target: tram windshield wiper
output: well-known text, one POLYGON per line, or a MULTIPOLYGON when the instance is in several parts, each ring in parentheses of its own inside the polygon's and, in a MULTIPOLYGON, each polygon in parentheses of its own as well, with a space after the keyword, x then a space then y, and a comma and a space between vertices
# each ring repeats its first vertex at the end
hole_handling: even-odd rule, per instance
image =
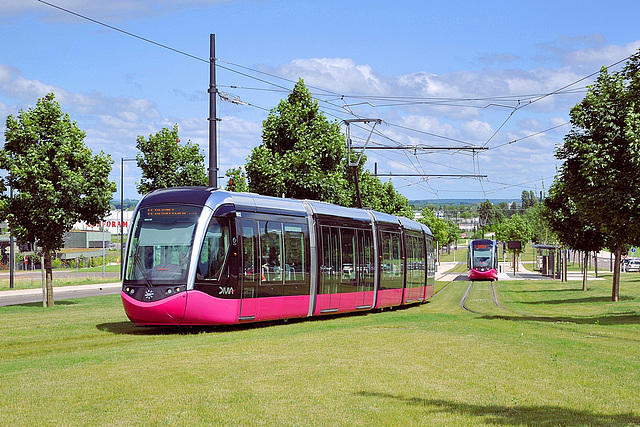
POLYGON ((140 256, 138 251, 139 247, 137 247, 134 253, 134 263, 136 267, 140 270, 145 281, 148 287, 152 287, 154 286, 151 281, 147 275, 146 270, 144 266, 144 264, 140 256))

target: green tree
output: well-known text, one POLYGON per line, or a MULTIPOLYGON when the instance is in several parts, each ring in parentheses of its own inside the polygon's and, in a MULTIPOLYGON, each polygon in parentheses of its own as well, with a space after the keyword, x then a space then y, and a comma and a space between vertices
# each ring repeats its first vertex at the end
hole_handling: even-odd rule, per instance
POLYGON ((257 193, 279 197, 283 196, 301 199, 315 199, 343 205, 347 204, 347 182, 345 178, 345 168, 346 144, 338 122, 329 123, 301 79, 296 85, 286 100, 282 100, 276 108, 272 109, 268 117, 263 123, 262 145, 254 148, 245 167, 250 190, 257 193))
POLYGON ((428 226, 433 234, 434 240, 436 242, 442 247, 448 243, 449 236, 448 235, 447 225, 443 219, 436 216, 434 211, 429 208, 430 207, 425 207, 422 211, 422 218, 419 218, 418 221, 428 226))
POLYGON ((504 217, 508 219, 511 215, 511 213, 509 210, 509 206, 506 202, 502 202, 497 205, 497 209, 502 213, 504 217))
POLYGON ((505 242, 512 241, 521 241, 521 249, 510 249, 509 252, 515 252, 515 256, 518 257, 525 249, 527 242, 533 237, 534 233, 529 221, 523 215, 514 214, 507 220, 499 224, 496 228, 496 232, 495 236, 497 240, 505 242))
MULTIPOLYGON (((249 190, 256 193, 278 197, 282 196, 300 199, 310 199, 324 201, 345 206, 357 206, 353 169, 347 166, 346 142, 338 122, 330 123, 319 109, 318 102, 313 99, 301 78, 286 99, 281 101, 278 106, 271 110, 269 116, 263 123, 262 144, 254 148, 245 165, 249 190)), ((408 200, 396 191, 391 182, 383 183, 376 177, 371 176, 363 167, 367 157, 363 156, 356 169, 363 205, 383 212, 402 215, 413 218, 413 211, 409 205, 408 200)))
POLYGON ((538 200, 533 191, 529 191, 523 190, 521 196, 521 201, 522 203, 521 208, 524 210, 530 209, 538 204, 538 200))
POLYGON ((142 172, 142 178, 140 183, 136 184, 137 191, 143 195, 154 190, 162 188, 184 186, 208 186, 208 178, 204 164, 205 155, 200 150, 198 145, 188 141, 184 146, 180 146, 180 139, 178 135, 178 124, 171 129, 165 127, 155 134, 151 134, 148 139, 138 135, 136 146, 139 152, 136 156, 137 164, 142 172))
POLYGON ((460 232, 459 228, 453 221, 446 219, 437 217, 434 211, 430 207, 425 207, 422 211, 422 218, 419 218, 418 221, 428 226, 432 232, 435 241, 442 247, 443 247, 455 241, 459 238, 460 232))
MULTIPOLYGON (((541 214, 558 237, 559 242, 572 249, 584 251, 584 265, 587 265, 589 251, 598 251, 606 245, 606 236, 601 233, 597 224, 592 221, 587 212, 578 209, 577 205, 567 192, 563 182, 557 180, 552 185, 549 191, 549 195, 544 202, 541 214)), ((583 290, 587 291, 587 268, 585 267, 583 274, 583 290)))
POLYGON ((228 191, 241 192, 245 192, 249 191, 247 183, 246 176, 245 172, 240 168, 234 168, 227 170, 225 174, 228 178, 226 187, 224 188, 228 191))
MULTIPOLYGON (((406 217, 410 219, 414 219, 414 210, 410 205, 408 199, 400 194, 394 187, 392 181, 382 182, 377 178, 373 176, 368 172, 359 167, 359 185, 363 207, 367 207, 382 212, 406 217)), ((349 202, 348 206, 357 206, 357 198, 355 190, 355 185, 352 178, 348 185, 349 202)))
POLYGON ((640 54, 636 53, 627 63, 622 71, 609 74, 606 68, 602 68, 596 82, 590 87, 584 99, 570 110, 572 128, 565 137, 563 145, 556 150, 556 157, 563 161, 557 180, 588 223, 596 225, 598 232, 606 236, 607 247, 615 254, 616 267, 614 271, 612 287, 612 301, 619 301, 620 258, 625 244, 640 244, 640 229, 628 225, 640 223, 640 134, 640 54))
POLYGON ((503 212, 492 204, 489 200, 483 201, 478 209, 478 213, 480 224, 482 228, 484 234, 485 229, 494 230, 497 225, 504 221, 504 216, 503 212))
POLYGON ((6 121, 4 149, 0 151, 0 167, 8 172, 6 181, 13 191, 13 198, 3 194, 0 200, 0 213, 7 221, 12 233, 21 243, 36 242, 43 250, 47 294, 46 298, 47 306, 54 306, 53 289, 52 254, 63 246, 63 236, 79 221, 96 224, 103 220, 109 212, 111 199, 116 188, 115 182, 108 180, 112 162, 111 158, 103 153, 94 156, 84 143, 85 133, 72 121, 67 113, 63 113, 52 92, 37 101, 36 107, 26 111, 21 110, 17 118, 10 114, 6 121))

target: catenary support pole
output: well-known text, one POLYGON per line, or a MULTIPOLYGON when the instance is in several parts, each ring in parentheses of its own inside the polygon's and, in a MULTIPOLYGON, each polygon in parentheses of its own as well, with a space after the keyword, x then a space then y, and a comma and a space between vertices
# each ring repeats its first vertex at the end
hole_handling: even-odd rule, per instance
POLYGON ((215 34, 210 34, 210 82, 208 91, 209 95, 209 164, 208 171, 209 187, 218 188, 217 177, 218 168, 217 163, 217 123, 216 100, 217 90, 216 81, 215 48, 215 34))

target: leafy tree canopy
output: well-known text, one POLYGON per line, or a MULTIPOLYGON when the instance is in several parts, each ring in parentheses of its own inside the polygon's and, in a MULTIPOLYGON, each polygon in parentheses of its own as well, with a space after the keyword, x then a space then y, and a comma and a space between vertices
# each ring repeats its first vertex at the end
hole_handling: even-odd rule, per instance
MULTIPOLYGON (((299 79, 290 95, 270 112, 269 116, 263 123, 262 144, 253 149, 245 167, 249 191, 279 197, 283 196, 300 199, 310 199, 324 201, 345 206, 357 206, 353 170, 347 166, 346 142, 338 122, 330 123, 319 109, 317 101, 313 100, 302 79, 299 79)), ((376 177, 372 176, 362 168, 366 159, 364 155, 356 170, 360 188, 363 205, 383 212, 402 215, 413 218, 413 212, 407 200, 395 190, 391 182, 383 183, 376 177)))
POLYGON ((103 153, 94 156, 84 142, 85 133, 61 109, 52 92, 37 101, 36 107, 26 111, 21 110, 17 117, 11 115, 6 119, 5 141, 4 148, 0 152, 0 167, 8 172, 6 181, 13 191, 13 197, 3 194, 0 200, 0 213, 7 221, 13 235, 22 243, 37 241, 43 250, 48 293, 46 305, 53 305, 51 254, 63 246, 63 236, 79 221, 97 224, 108 214, 113 193, 116 189, 115 182, 108 180, 112 162, 111 158, 103 153))
POLYGON ((313 98, 301 79, 286 99, 270 112, 269 116, 263 123, 262 144, 253 150, 246 166, 249 188, 256 193, 279 197, 283 196, 301 199, 315 199, 343 205, 347 204, 347 182, 344 175, 344 161, 346 154, 346 144, 338 122, 329 123, 319 109, 317 102, 313 98))
POLYGON ((184 146, 180 145, 180 139, 178 135, 178 124, 171 129, 165 127, 155 134, 151 134, 148 139, 138 135, 136 147, 139 151, 136 157, 137 163, 142 172, 141 182, 136 184, 137 191, 143 195, 156 189, 183 186, 208 186, 208 178, 204 163, 205 155, 200 150, 198 145, 188 141, 184 146))
MULTIPOLYGON (((563 162, 557 178, 558 186, 567 197, 567 203, 575 203, 575 212, 584 215, 582 222, 594 225, 597 232, 604 235, 608 246, 615 254, 618 267, 623 246, 629 243, 640 244, 640 229, 628 226, 640 222, 640 101, 640 52, 630 58, 622 72, 610 73, 603 67, 595 83, 590 87, 584 99, 570 111, 572 129, 556 152, 556 157, 563 162)), ((612 298, 615 302, 619 299, 619 269, 615 268, 613 277, 612 298)), ((574 208, 568 207, 569 212, 574 208)))
POLYGON ((481 226, 486 227, 491 229, 495 229, 495 226, 502 222, 504 219, 504 215, 502 211, 497 207, 492 204, 489 200, 484 200, 478 209, 478 214, 481 226))
POLYGON ((228 191, 241 192, 245 192, 249 191, 245 172, 240 168, 233 168, 226 171, 226 177, 228 178, 226 187, 224 188, 228 191))
POLYGON ((422 218, 419 218, 418 221, 428 226, 432 232, 435 241, 438 242, 441 247, 453 242, 458 239, 460 232, 458 226, 453 221, 446 219, 437 217, 434 212, 434 211, 427 207, 422 210, 422 218))
POLYGON ((520 250, 514 250, 517 256, 524 251, 526 244, 534 235, 534 233, 529 221, 523 216, 514 213, 509 219, 504 221, 497 226, 495 235, 496 239, 504 242, 513 241, 521 241, 522 245, 520 250))
POLYGON ((533 191, 529 191, 523 190, 521 195, 522 209, 525 210, 533 207, 537 205, 538 204, 538 200, 533 191))

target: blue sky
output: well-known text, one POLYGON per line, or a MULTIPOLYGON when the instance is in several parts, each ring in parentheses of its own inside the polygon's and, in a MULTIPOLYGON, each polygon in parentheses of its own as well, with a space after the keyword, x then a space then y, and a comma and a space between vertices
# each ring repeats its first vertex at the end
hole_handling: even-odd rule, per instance
MULTIPOLYGON (((195 142, 208 154, 209 34, 216 34, 217 80, 219 90, 250 105, 218 101, 220 177, 229 168, 244 165, 253 147, 261 142, 262 122, 298 79, 303 77, 329 120, 360 118, 382 119, 370 141, 371 146, 454 147, 487 147, 474 157, 466 151, 418 150, 367 150, 368 168, 383 173, 433 175, 429 178, 393 176, 394 187, 411 200, 460 198, 519 199, 522 190, 539 192, 550 187, 558 164, 553 150, 568 131, 569 109, 584 97, 588 76, 633 54, 640 46, 637 22, 640 6, 638 1, 447 1, 322 1, 122 0, 103 2, 84 0, 50 0, 55 5, 191 55, 184 55, 124 34, 34 0, 4 0, 0 4, 0 115, 1 119, 34 105, 38 98, 53 90, 61 105, 87 134, 85 142, 94 152, 105 151, 114 159, 112 178, 120 185, 120 158, 135 157, 135 138, 178 124, 181 140, 195 142), (449 175, 487 175, 484 179, 443 177, 449 175)), ((125 163, 124 197, 138 198, 134 182, 141 179, 134 163, 125 163)), ((356 146, 369 136, 367 127, 353 127, 351 132, 356 146)))

